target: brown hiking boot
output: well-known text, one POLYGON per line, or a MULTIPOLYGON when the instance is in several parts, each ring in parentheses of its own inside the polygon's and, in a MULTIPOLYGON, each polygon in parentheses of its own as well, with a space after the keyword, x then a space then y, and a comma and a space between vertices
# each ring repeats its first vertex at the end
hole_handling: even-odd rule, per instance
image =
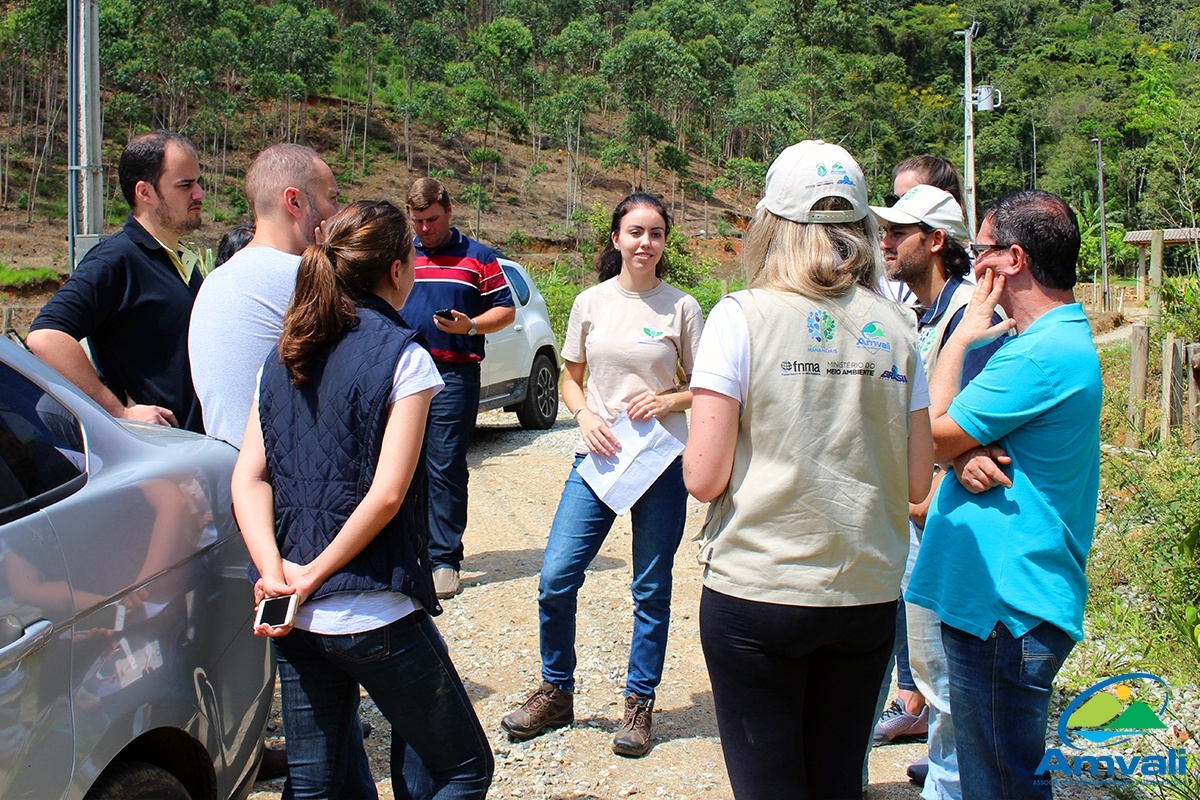
POLYGON ((501 724, 512 740, 522 741, 536 737, 548 729, 567 726, 573 723, 573 693, 560 690, 544 680, 540 687, 527 698, 520 708, 504 717, 501 724))
POLYGON ((625 697, 625 708, 623 722, 612 738, 612 749, 615 754, 628 757, 642 757, 650 750, 653 707, 654 702, 653 698, 643 698, 633 693, 625 697))

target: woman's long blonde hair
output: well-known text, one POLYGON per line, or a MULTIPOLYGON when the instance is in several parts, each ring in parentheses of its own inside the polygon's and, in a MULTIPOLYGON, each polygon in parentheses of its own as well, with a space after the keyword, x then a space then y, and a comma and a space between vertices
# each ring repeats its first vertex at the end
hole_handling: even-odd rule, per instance
MULTIPOLYGON (((764 208, 759 208, 747 235, 743 256, 743 266, 750 288, 761 288, 794 293, 816 300, 843 295, 855 285, 878 292, 883 267, 877 223, 871 213, 856 223, 797 223, 777 216, 764 208)), ((846 199, 830 196, 813 205, 813 210, 847 210, 852 208, 846 199)))

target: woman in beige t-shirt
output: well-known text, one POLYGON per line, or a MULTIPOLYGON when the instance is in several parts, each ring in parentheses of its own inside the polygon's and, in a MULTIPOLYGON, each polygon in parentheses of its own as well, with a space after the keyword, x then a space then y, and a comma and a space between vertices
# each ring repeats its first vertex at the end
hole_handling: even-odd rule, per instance
MULTIPOLYGON (((689 378, 704 319, 696 299, 661 280, 664 247, 670 228, 670 216, 660 200, 644 193, 625 197, 613 213, 609 245, 597 260, 601 283, 581 293, 573 305, 562 354, 565 362, 562 396, 580 427, 581 439, 575 460, 575 468, 589 452, 609 456, 622 446, 609 427, 625 411, 632 420, 656 419, 680 440, 687 440, 686 410, 691 404, 691 390, 675 386, 678 370, 689 378)), ((543 682, 518 709, 504 718, 502 725, 512 738, 522 740, 573 722, 576 599, 586 571, 615 521, 615 514, 571 468, 546 546, 539 587, 540 637, 543 682)), ((638 758, 649 751, 654 694, 662 675, 669 622, 673 557, 683 534, 686 506, 681 460, 676 459, 632 507, 634 625, 628 666, 623 723, 612 739, 613 752, 638 758)))

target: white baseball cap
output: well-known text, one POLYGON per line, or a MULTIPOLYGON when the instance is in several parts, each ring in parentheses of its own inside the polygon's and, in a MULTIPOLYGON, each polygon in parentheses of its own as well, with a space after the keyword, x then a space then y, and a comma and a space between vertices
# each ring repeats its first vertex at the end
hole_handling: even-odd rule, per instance
POLYGON ((962 208, 950 193, 930 185, 920 184, 909 190, 891 207, 871 207, 871 211, 881 220, 892 224, 909 225, 922 223, 934 229, 940 229, 964 246, 970 240, 964 220, 962 208))
POLYGON ((843 223, 859 221, 866 217, 869 207, 866 184, 860 167, 850 154, 842 147, 819 140, 806 140, 786 148, 774 161, 768 171, 764 196, 757 206, 785 219, 799 223, 843 223), (813 204, 826 197, 840 197, 850 201, 851 210, 813 210, 813 204))

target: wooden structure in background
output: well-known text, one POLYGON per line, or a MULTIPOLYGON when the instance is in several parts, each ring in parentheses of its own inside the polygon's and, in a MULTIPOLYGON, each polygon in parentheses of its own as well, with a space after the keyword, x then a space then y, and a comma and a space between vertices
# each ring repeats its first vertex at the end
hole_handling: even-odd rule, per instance
POLYGON ((1146 250, 1150 249, 1150 315, 1153 320, 1161 317, 1161 302, 1160 293, 1162 282, 1163 249, 1167 246, 1186 245, 1196 247, 1200 257, 1200 227, 1128 231, 1122 241, 1137 248, 1138 254, 1138 271, 1137 276, 1138 302, 1146 300, 1147 273, 1146 268, 1146 250))

